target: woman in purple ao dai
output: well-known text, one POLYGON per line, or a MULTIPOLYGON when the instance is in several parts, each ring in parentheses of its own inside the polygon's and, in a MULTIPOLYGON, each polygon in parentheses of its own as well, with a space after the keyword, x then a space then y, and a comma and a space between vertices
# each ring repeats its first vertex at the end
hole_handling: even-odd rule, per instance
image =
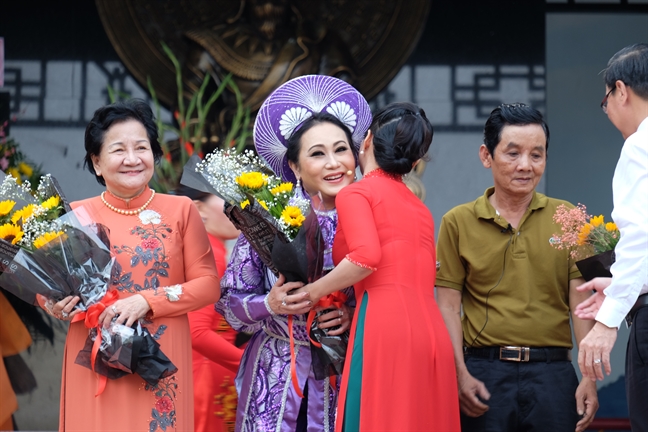
MULTIPOLYGON (((307 314, 312 305, 305 295, 287 293, 303 284, 284 282, 283 276, 276 278, 263 263, 245 238, 241 235, 234 248, 231 260, 221 282, 221 299, 216 306, 235 330, 253 334, 243 355, 236 382, 239 397, 235 431, 334 431, 339 380, 316 379, 313 372, 310 346, 306 328, 307 314), (297 381, 304 398, 299 397, 292 383, 288 320, 289 313, 293 315, 297 381)), ((371 122, 371 111, 365 99, 350 85, 333 77, 321 76, 303 76, 289 81, 280 87, 264 102, 255 121, 254 140, 258 153, 278 175, 288 181, 297 181, 297 194, 301 188, 306 196, 321 196, 323 210, 316 210, 325 243, 324 271, 333 269, 331 251, 337 223, 335 196, 345 186, 353 182, 356 163, 357 149, 371 122)), ((322 315, 319 319, 321 328, 340 327, 329 331, 330 336, 340 334, 349 329, 355 303, 352 288, 346 288, 349 301, 341 308, 322 315)))

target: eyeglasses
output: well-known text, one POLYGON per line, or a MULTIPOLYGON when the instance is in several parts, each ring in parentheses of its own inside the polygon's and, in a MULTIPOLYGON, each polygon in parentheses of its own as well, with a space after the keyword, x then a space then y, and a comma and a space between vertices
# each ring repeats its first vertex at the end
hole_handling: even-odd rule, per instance
POLYGON ((611 93, 617 88, 615 87, 614 87, 606 94, 602 101, 600 105, 604 113, 607 114, 607 110, 608 98, 611 93))

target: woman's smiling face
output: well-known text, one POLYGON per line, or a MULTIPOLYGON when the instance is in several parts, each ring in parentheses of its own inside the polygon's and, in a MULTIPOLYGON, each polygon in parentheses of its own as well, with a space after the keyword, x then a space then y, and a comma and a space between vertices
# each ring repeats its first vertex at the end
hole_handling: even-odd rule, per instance
POLYGON ((356 162, 346 133, 338 126, 328 122, 322 122, 312 127, 302 135, 300 142, 299 165, 289 163, 297 178, 301 179, 303 187, 309 195, 316 195, 319 191, 326 209, 331 209, 335 207, 335 197, 341 189, 354 181, 355 164, 356 162), (347 173, 351 171, 351 176, 347 173))
POLYGON ((153 176, 154 168, 154 157, 146 130, 138 120, 128 120, 113 124, 105 133, 99 155, 91 157, 96 174, 102 176, 106 184, 106 188, 115 195, 122 198, 130 198, 139 194, 145 187, 153 176))

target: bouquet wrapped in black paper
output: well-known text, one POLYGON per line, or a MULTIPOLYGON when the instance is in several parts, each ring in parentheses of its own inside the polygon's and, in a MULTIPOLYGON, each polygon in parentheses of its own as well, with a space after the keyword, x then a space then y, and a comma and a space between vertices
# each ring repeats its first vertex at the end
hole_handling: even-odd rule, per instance
POLYGON ((99 301, 106 293, 114 261, 110 253, 107 229, 103 225, 93 223, 83 209, 71 210, 55 179, 46 175, 41 182, 37 194, 33 197, 26 185, 20 185, 11 177, 5 178, 0 188, 0 236, 0 286, 26 302, 34 304, 38 293, 54 303, 70 295, 77 295, 82 299, 77 308, 83 311, 90 305, 99 301))
POLYGON ((573 259, 577 259, 576 264, 584 279, 588 281, 596 277, 611 277, 610 269, 615 260, 614 249, 620 238, 620 233, 614 222, 605 223, 603 215, 595 216, 590 216, 585 206, 581 204, 569 210, 564 204, 558 207, 553 218, 555 222, 561 226, 562 234, 552 236, 550 242, 553 246, 559 249, 567 248, 571 249, 570 255, 573 259))
POLYGON ((80 300, 75 307, 80 311, 73 318, 73 322, 84 320, 90 331, 87 344, 92 347, 92 361, 80 355, 76 362, 94 370, 104 377, 115 378, 120 377, 110 368, 121 371, 143 372, 152 380, 157 372, 157 380, 167 376, 166 371, 176 369, 158 348, 157 344, 145 330, 138 330, 130 340, 115 336, 129 334, 133 329, 123 326, 113 326, 112 333, 105 333, 98 322, 98 317, 105 308, 118 299, 118 292, 108 290, 115 260, 111 255, 108 228, 94 222, 83 208, 71 209, 54 178, 44 176, 34 197, 27 186, 18 184, 12 177, 6 177, 0 187, 0 286, 25 302, 36 304, 38 294, 46 299, 45 307, 70 296, 78 296, 80 300), (123 341, 141 339, 135 350, 121 347, 123 341), (102 337, 95 337, 100 330, 102 337), (149 362, 142 362, 147 357, 149 362))

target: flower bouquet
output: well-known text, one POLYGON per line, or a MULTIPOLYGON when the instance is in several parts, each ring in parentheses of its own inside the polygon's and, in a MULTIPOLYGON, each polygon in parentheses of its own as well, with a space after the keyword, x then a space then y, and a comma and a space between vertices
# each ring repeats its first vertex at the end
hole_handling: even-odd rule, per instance
MULTIPOLYGON (((68 296, 77 296, 81 299, 76 308, 82 311, 74 317, 73 322, 84 320, 86 326, 90 329, 87 343, 92 347, 88 361, 79 361, 83 356, 79 355, 77 362, 99 373, 105 377, 116 378, 112 370, 97 369, 97 365, 107 363, 115 370, 125 370, 125 366, 117 368, 116 358, 131 371, 146 354, 145 349, 152 353, 158 353, 153 345, 157 345, 146 329, 137 329, 137 336, 144 340, 138 344, 134 350, 127 350, 133 340, 132 329, 121 325, 114 325, 109 329, 102 329, 98 319, 101 312, 118 298, 118 292, 108 290, 115 259, 111 255, 107 227, 93 222, 83 208, 72 211, 54 178, 46 174, 41 180, 36 193, 32 195, 28 181, 21 184, 12 176, 5 177, 0 187, 0 285, 5 289, 25 302, 35 305, 38 293, 46 299, 46 308, 68 296)), ((166 370, 175 368, 161 352, 155 357, 166 370)))
POLYGON ((105 295, 113 264, 110 254, 107 229, 99 224, 82 224, 81 220, 89 220, 83 211, 72 212, 55 179, 47 175, 42 177, 36 193, 32 195, 27 182, 20 184, 11 176, 5 177, 0 187, 0 283, 5 289, 28 303, 35 304, 38 293, 54 303, 70 295, 77 295, 82 299, 77 307, 84 311, 92 304, 98 302, 105 295))
POLYGON ((577 259, 576 264, 581 273, 586 280, 590 280, 596 277, 611 277, 610 268, 615 259, 614 250, 620 238, 620 234, 614 222, 605 223, 603 215, 595 216, 590 216, 584 205, 580 204, 570 210, 564 205, 559 205, 553 218, 555 222, 561 225, 562 235, 556 234, 550 238, 550 243, 558 249, 571 249, 570 255, 573 259, 577 259))
MULTIPOLYGON (((225 200, 225 213, 233 223, 244 235, 267 267, 276 275, 283 273, 287 281, 301 281, 307 284, 309 275, 305 259, 305 246, 291 256, 274 256, 279 252, 272 252, 279 243, 286 244, 301 245, 302 239, 294 243, 299 233, 303 231, 302 237, 307 232, 315 237, 315 231, 319 232, 316 215, 311 212, 310 201, 295 194, 294 185, 289 182, 283 182, 271 172, 269 168, 251 151, 235 154, 221 149, 207 155, 203 162, 194 156, 185 167, 182 183, 195 188, 217 194, 225 200), (279 268, 284 262, 291 262, 290 266, 279 268)), ((309 274, 314 277, 316 273, 313 269, 309 274)))

